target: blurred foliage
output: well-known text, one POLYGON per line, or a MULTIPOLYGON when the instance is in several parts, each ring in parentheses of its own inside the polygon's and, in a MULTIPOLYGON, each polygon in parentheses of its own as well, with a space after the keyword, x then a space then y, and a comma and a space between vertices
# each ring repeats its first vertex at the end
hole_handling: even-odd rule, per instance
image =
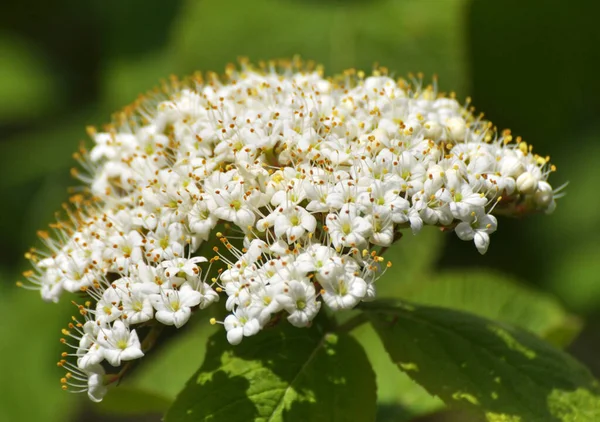
POLYGON ((2 60, 0 64, 0 80, 6 81, 0 85, 0 115, 4 121, 14 121, 32 120, 43 115, 61 99, 53 82, 44 70, 38 52, 24 41, 15 37, 0 37, 0 56, 2 60))
MULTIPOLYGON (((563 343, 577 331, 577 322, 558 305, 565 304, 568 311, 589 317, 586 329, 571 349, 588 365, 600 371, 597 354, 590 351, 598 344, 600 305, 600 240, 599 197, 593 194, 600 175, 596 160, 599 155, 600 127, 595 119, 600 113, 600 80, 596 76, 596 65, 600 60, 596 5, 590 0, 530 0, 429 0, 325 1, 293 0, 171 1, 153 0, 57 1, 25 0, 0 4, 0 188, 4 205, 0 210, 3 252, 0 261, 0 316, 4 317, 0 350, 3 379, 0 420, 69 420, 86 399, 63 394, 58 387, 59 330, 68 320, 71 310, 67 299, 62 305, 42 304, 36 294, 13 290, 12 284, 26 267, 21 255, 35 240, 35 231, 48 223, 67 196, 66 187, 73 183, 67 172, 74 163, 70 155, 85 137, 85 125, 101 125, 117 110, 170 74, 184 75, 195 70, 219 70, 242 54, 256 60, 299 54, 323 64, 328 75, 350 66, 369 70, 376 61, 401 77, 410 71, 439 75, 441 89, 473 96, 474 104, 500 127, 509 127, 534 145, 538 153, 551 155, 559 170, 551 180, 555 186, 568 181, 567 193, 552 216, 532 216, 525 221, 502 219, 487 256, 481 257, 470 244, 445 233, 425 232, 416 239, 409 232, 391 254, 399 258, 379 287, 382 295, 410 297, 425 303, 467 309, 480 315, 514 323, 563 343), (531 297, 544 319, 511 313, 525 297, 531 297), (477 282, 505 285, 493 303, 507 303, 499 308, 490 305, 489 291, 477 282), (457 270, 472 266, 494 268, 496 277, 480 271, 464 276, 457 270)), ((154 412, 163 410, 203 361, 206 341, 213 329, 200 320, 144 361, 122 385, 142 402, 154 399, 154 412)), ((441 406, 388 361, 369 326, 353 333, 365 346, 377 374, 390 374, 390 386, 379 382, 380 420, 407 420, 441 406), (405 395, 393 395, 401 385, 405 395)), ((88 405, 82 416, 118 409, 119 403, 106 403, 102 409, 88 405)))

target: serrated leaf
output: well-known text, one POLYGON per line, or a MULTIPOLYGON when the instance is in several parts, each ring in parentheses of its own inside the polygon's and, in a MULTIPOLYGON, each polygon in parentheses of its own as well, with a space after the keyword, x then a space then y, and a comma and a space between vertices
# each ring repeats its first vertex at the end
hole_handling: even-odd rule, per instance
POLYGON ((286 325, 263 331, 258 335, 244 339, 241 345, 235 347, 228 344, 224 332, 220 331, 210 339, 205 361, 199 370, 190 380, 166 415, 165 422, 228 421, 323 421, 374 420, 376 410, 375 377, 364 352, 356 340, 346 333, 334 334, 327 331, 324 326, 316 324, 309 329, 300 329, 286 325))
POLYGON ((597 382, 586 369, 573 358, 525 331, 470 314, 447 309, 389 302, 364 304, 370 319, 393 361, 432 394, 439 396, 448 406, 469 408, 484 412, 490 421, 550 422, 555 421, 567 421, 590 422, 600 420, 600 392, 597 382))
POLYGON ((420 304, 444 307, 468 312, 497 321, 508 323, 530 331, 546 339, 556 345, 564 347, 572 341, 581 329, 581 320, 568 314, 556 299, 549 295, 519 283, 510 276, 489 270, 449 271, 437 274, 413 286, 414 291, 404 293, 403 298, 420 304))

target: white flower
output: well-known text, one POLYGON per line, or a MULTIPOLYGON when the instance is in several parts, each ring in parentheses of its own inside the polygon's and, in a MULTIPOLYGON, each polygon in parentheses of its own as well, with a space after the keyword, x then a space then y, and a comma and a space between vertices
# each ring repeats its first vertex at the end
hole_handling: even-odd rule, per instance
POLYGON ((289 314, 287 319, 293 325, 297 327, 305 327, 309 325, 312 320, 318 313, 322 302, 316 301, 315 290, 313 284, 292 280, 287 283, 283 293, 279 294, 275 298, 283 308, 289 314))
POLYGON ((130 331, 126 325, 121 321, 117 319, 110 328, 101 329, 97 337, 97 342, 103 349, 103 356, 112 366, 119 366, 121 362, 141 358, 144 354, 141 349, 140 341, 135 330, 130 331))
POLYGON ((329 230, 328 232, 331 237, 332 242, 335 247, 339 247, 354 246, 358 247, 366 244, 366 238, 370 236, 372 230, 372 226, 366 218, 360 217, 356 205, 352 204, 344 204, 337 214, 332 213, 328 214, 326 225, 329 230))
POLYGON ((467 184, 463 184, 458 191, 450 191, 446 189, 440 195, 441 199, 449 203, 450 210, 454 218, 458 219, 463 221, 469 219, 472 212, 478 212, 482 210, 488 200, 482 193, 473 192, 472 188, 467 184))
POLYGON ((154 310, 149 297, 146 292, 142 283, 131 285, 126 296, 122 298, 122 312, 126 320, 130 324, 137 324, 151 320, 154 315, 154 310))
POLYGON ((189 259, 181 258, 175 258, 170 260, 166 260, 161 263, 161 266, 165 268, 165 274, 167 278, 177 277, 181 272, 191 277, 199 276, 200 271, 197 264, 203 262, 207 262, 207 258, 198 256, 189 259))
POLYGON ((165 259, 171 259, 175 257, 179 257, 184 254, 185 228, 181 223, 172 223, 170 224, 164 223, 158 225, 155 231, 149 232, 146 236, 147 241, 145 245, 147 252, 146 256, 151 260, 156 262, 165 259))
POLYGON ((88 368, 83 372, 88 376, 87 385, 87 392, 88 396, 92 401, 97 402, 102 401, 108 390, 108 389, 104 383, 105 370, 102 366, 97 364, 88 368))
POLYGON ((291 324, 304 328, 317 314, 324 303, 333 310, 349 309, 375 297, 375 283, 385 271, 381 254, 409 229, 416 235, 426 225, 454 229, 459 238, 473 241, 480 252, 485 253, 498 223, 492 214, 524 214, 553 211, 561 194, 547 182, 554 169, 546 157, 533 154, 532 147, 508 132, 499 132, 491 124, 451 97, 439 97, 436 86, 424 86, 419 80, 411 86, 378 73, 364 77, 361 72, 347 72, 342 84, 292 62, 255 69, 247 64, 227 70, 227 79, 210 76, 207 81, 178 82, 141 106, 128 108, 107 131, 88 130, 95 143, 89 153, 82 149, 77 155, 86 172, 73 172, 85 185, 72 197, 64 219, 53 224, 51 232, 39 232, 44 247, 26 253, 34 268, 25 273, 28 288, 39 290, 44 300, 56 302, 64 290, 86 296, 79 310, 85 322, 69 324, 68 337, 77 339, 65 367, 79 378, 77 388, 96 400, 105 393, 104 379, 113 381, 121 377, 119 369, 105 375, 98 367, 105 359, 112 365, 143 356, 134 326, 143 323, 142 335, 150 335, 159 324, 183 326, 193 312, 217 302, 222 291, 225 309, 230 313, 223 322, 232 345, 274 323, 284 310, 291 324))
POLYGON ((292 206, 282 210, 275 220, 274 225, 274 229, 275 235, 279 237, 285 235, 290 243, 302 237, 306 232, 313 233, 315 230, 317 223, 316 219, 307 211, 303 208, 298 206, 292 206))
POLYGON ((475 245, 481 254, 485 254, 489 246, 490 240, 489 234, 493 233, 497 227, 497 220, 493 215, 485 214, 477 214, 471 222, 460 222, 455 229, 457 236, 462 240, 474 240, 475 245))
POLYGON ((383 215, 376 214, 366 217, 372 226, 372 233, 369 239, 370 243, 376 245, 385 246, 389 246, 393 243, 394 237, 394 227, 391 218, 388 213, 383 215))
POLYGON ((159 294, 150 295, 150 299, 155 310, 156 310, 155 317, 158 321, 166 325, 175 325, 178 329, 185 324, 189 319, 191 315, 191 308, 196 306, 202 301, 202 294, 191 287, 188 283, 184 283, 178 290, 164 290, 159 294))
POLYGON ((232 313, 233 314, 227 316, 224 321, 224 326, 227 332, 227 339, 230 344, 235 345, 239 344, 242 340, 244 336, 248 337, 256 334, 260 329, 260 322, 247 309, 239 308, 232 313))
POLYGON ((215 189, 212 193, 208 206, 211 212, 217 217, 227 221, 235 223, 239 227, 245 230, 254 224, 256 218, 254 212, 248 206, 250 202, 242 185, 236 183, 230 188, 215 189))
POLYGON ((324 291, 322 295, 324 301, 332 310, 350 309, 357 305, 367 294, 367 284, 365 280, 341 269, 336 269, 331 276, 322 283, 324 291))
POLYGON ((210 233, 219 220, 209 211, 207 202, 201 201, 197 201, 194 205, 188 215, 189 226, 191 231, 201 238, 204 241, 208 240, 210 233))
POLYGON ((134 263, 140 262, 142 259, 142 237, 139 232, 132 230, 126 235, 119 235, 111 236, 108 240, 108 246, 105 250, 106 258, 115 260, 118 266, 124 266, 128 262, 124 260, 129 260, 134 263))
POLYGON ((95 316, 97 321, 103 324, 112 322, 119 318, 122 314, 122 310, 120 309, 121 299, 119 295, 115 289, 110 288, 103 292, 102 298, 97 302, 95 316))
POLYGON ((205 283, 200 283, 195 289, 200 293, 201 297, 198 305, 199 309, 204 309, 213 303, 219 301, 219 297, 218 293, 213 290, 209 284, 205 283))
POLYGON ((78 358, 77 363, 78 367, 85 370, 89 368, 99 364, 104 360, 104 349, 100 347, 99 343, 96 343, 96 339, 86 334, 82 339, 80 346, 77 351, 78 358))

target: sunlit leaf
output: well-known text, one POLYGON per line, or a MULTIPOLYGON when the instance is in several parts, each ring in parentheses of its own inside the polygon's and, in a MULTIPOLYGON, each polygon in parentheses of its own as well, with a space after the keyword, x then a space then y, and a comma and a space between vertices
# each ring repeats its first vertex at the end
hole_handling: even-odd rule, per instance
POLYGON ((334 334, 327 331, 326 327, 316 324, 309 329, 299 329, 286 324, 245 339, 239 346, 228 345, 224 332, 218 332, 210 340, 206 358, 199 370, 190 380, 166 415, 166 422, 195 421, 225 421, 229 422, 255 420, 260 421, 323 421, 374 420, 376 407, 375 387, 375 377, 364 352, 356 340, 347 334, 334 334))

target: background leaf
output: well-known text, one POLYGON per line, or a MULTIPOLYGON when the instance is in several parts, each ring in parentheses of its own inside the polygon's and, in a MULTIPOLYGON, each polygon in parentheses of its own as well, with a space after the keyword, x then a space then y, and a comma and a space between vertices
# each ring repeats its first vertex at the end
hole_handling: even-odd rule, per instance
POLYGON ((60 330, 69 322, 75 308, 67 300, 59 305, 41 302, 35 293, 22 291, 8 293, 4 291, 0 303, 0 319, 5 322, 0 325, 0 337, 5 340, 0 343, 0 371, 2 378, 0 385, 0 396, 3 404, 0 408, 0 421, 35 421, 62 422, 69 419, 79 407, 74 395, 67 394, 61 390, 60 378, 64 376, 64 371, 55 365, 65 347, 58 341, 62 336, 60 330), (46 350, 46 354, 41 359, 38 350, 46 350), (35 374, 35 382, 30 378, 30 374, 35 374), (23 382, 29 378, 33 382, 23 382))
POLYGON ((581 330, 581 320, 568 314, 558 302, 550 295, 536 290, 517 281, 512 277, 490 270, 455 270, 435 274, 431 278, 413 286, 413 291, 404 293, 403 297, 415 303, 449 308, 471 313, 496 321, 505 322, 530 331, 553 342, 556 346, 567 346, 581 330))
POLYGON ((508 420, 534 422, 567 421, 596 421, 600 416, 600 393, 597 382, 582 365, 569 356, 528 333, 472 315, 452 310, 408 304, 380 304, 373 303, 365 306, 374 327, 391 357, 402 369, 431 393, 437 395, 449 406, 473 408, 485 412, 490 421, 508 420))
POLYGON ((329 334, 324 326, 315 325, 310 329, 298 329, 287 324, 263 331, 259 335, 244 339, 240 345, 233 347, 227 343, 224 331, 217 332, 210 340, 205 361, 199 370, 190 380, 166 415, 165 422, 198 421, 225 421, 229 422, 255 420, 260 421, 321 421, 374 420, 376 407, 375 387, 375 377, 364 352, 356 340, 347 334, 329 334))
POLYGON ((57 93, 52 76, 48 71, 40 53, 36 51, 35 46, 22 39, 0 36, 0 81, 0 121, 7 120, 23 120, 37 117, 57 105, 60 97, 57 93))
POLYGON ((391 246, 385 254, 385 258, 393 264, 377 283, 377 291, 378 297, 402 297, 418 288, 424 282, 430 279, 436 268, 437 261, 442 253, 444 244, 447 236, 453 236, 453 234, 443 233, 433 227, 425 227, 417 235, 413 235, 410 230, 404 230, 402 239, 391 246))
POLYGON ((103 413, 126 415, 139 415, 155 413, 164 414, 172 403, 172 400, 158 394, 146 391, 141 389, 123 386, 119 386, 119 390, 111 394, 107 395, 103 401, 96 405, 96 409, 103 413))
MULTIPOLYGON (((184 331, 166 341, 164 347, 148 355, 128 380, 127 378, 124 385, 130 388, 158 395, 172 402, 184 387, 191 374, 195 372, 203 362, 206 352, 208 338, 215 333, 215 327, 209 324, 206 317, 199 322, 196 317, 184 331)), ((114 394, 119 394, 118 386, 114 394)))

